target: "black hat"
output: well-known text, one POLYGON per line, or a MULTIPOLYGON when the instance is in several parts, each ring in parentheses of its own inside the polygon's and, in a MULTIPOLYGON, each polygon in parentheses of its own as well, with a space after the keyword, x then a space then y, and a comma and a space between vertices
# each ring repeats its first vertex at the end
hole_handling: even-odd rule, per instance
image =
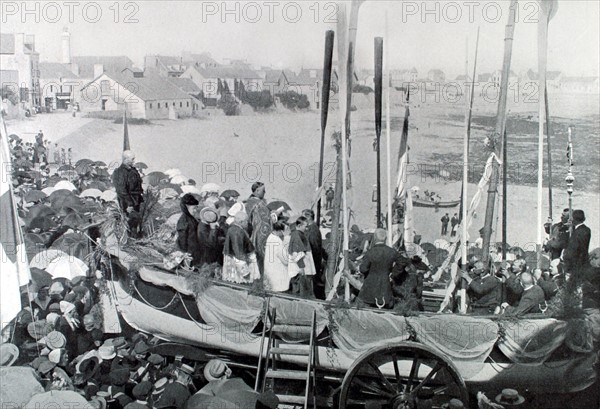
POLYGON ((181 200, 181 203, 185 205, 197 205, 200 203, 199 202, 192 194, 188 193, 184 195, 181 200))
POLYGON ((78 367, 78 371, 83 377, 83 382, 87 382, 91 378, 93 378, 100 368, 99 360, 96 356, 82 360, 78 367))
POLYGON ((143 381, 135 386, 132 391, 133 396, 137 399, 144 400, 147 398, 151 391, 153 387, 152 383, 148 381, 143 381))

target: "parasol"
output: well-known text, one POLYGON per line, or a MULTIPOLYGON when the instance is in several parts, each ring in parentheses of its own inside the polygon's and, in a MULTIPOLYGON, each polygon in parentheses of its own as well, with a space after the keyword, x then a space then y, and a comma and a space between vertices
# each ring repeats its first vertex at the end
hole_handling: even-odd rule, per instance
POLYGON ((89 197, 98 198, 102 195, 102 191, 98 189, 93 188, 89 188, 85 190, 79 195, 80 198, 89 197))
POLYGON ((81 159, 76 162, 75 166, 78 166, 85 163, 90 164, 94 163, 95 162, 89 159, 81 159))
POLYGON ((67 207, 72 209, 76 211, 82 211, 82 203, 80 197, 74 196, 63 196, 57 198, 51 202, 51 206, 55 211, 59 212, 63 208, 67 207))
POLYGON ((81 276, 85 277, 89 269, 85 263, 76 257, 59 257, 52 260, 45 269, 49 273, 55 278, 65 278, 71 280, 76 277, 81 276))
POLYGON ((210 193, 215 192, 217 193, 221 191, 221 187, 218 185, 214 183, 208 183, 204 185, 203 185, 201 189, 199 190, 203 193, 210 193))
POLYGON ((29 230, 39 229, 42 232, 47 232, 57 227, 56 222, 49 217, 45 216, 39 216, 34 218, 29 222, 27 226, 29 230))
POLYGON ((53 188, 54 190, 48 197, 49 201, 52 202, 57 199, 62 197, 69 196, 75 196, 75 194, 71 191, 67 189, 61 189, 53 188))
POLYGON ((222 197, 228 200, 232 198, 236 198, 240 196, 240 193, 235 190, 225 190, 225 191, 221 193, 220 197, 222 197))
POLYGON ((100 178, 110 178, 110 174, 107 169, 103 168, 94 168, 92 171, 92 173, 95 177, 100 178))
POLYGON ((148 169, 148 167, 145 163, 141 162, 136 162, 138 163, 135 163, 134 167, 138 169, 148 169))
POLYGON ((177 175, 181 175, 181 171, 178 169, 173 168, 164 172, 167 176, 171 178, 177 175))
POLYGON ((275 211, 282 207, 284 208, 284 211, 289 211, 293 210, 291 208, 286 202, 282 201, 272 201, 274 202, 270 202, 267 206, 271 211, 275 211))
POLYGON ((38 380, 34 369, 30 367, 21 366, 17 367, 0 367, 0 405, 3 407, 10 407, 21 408, 35 395, 44 394, 44 389, 38 380))
POLYGON ((45 269, 52 260, 59 258, 63 258, 69 260, 70 256, 66 253, 60 250, 54 249, 44 249, 35 255, 30 262, 30 267, 33 267, 41 269, 45 269))
POLYGON ((169 179, 169 177, 165 174, 161 172, 151 172, 143 178, 144 183, 145 183, 151 186, 158 186, 161 182, 161 181, 169 179))
POLYGON ((97 162, 93 162, 92 166, 97 167, 107 167, 107 164, 105 162, 101 161, 95 161, 97 162))
POLYGON ((37 217, 43 217, 54 216, 56 213, 52 208, 43 204, 39 204, 31 207, 28 212, 27 216, 28 220, 32 220, 37 217))
POLYGON ((190 179, 185 176, 181 175, 177 175, 173 177, 172 177, 170 181, 173 184, 183 185, 187 184, 188 180, 190 179))
POLYGON ((50 196, 55 190, 55 188, 53 187, 46 187, 41 190, 41 191, 47 195, 45 196, 50 196))
POLYGON ((75 258, 80 260, 85 258, 89 253, 88 244, 88 240, 86 236, 80 233, 69 233, 62 236, 52 244, 51 248, 62 251, 68 254, 71 258, 71 259, 75 258))
POLYGON ((58 168, 58 172, 69 171, 76 169, 73 166, 66 164, 62 165, 58 168))
POLYGON ((75 171, 76 171, 78 175, 85 175, 92 172, 93 168, 92 164, 88 163, 83 163, 81 164, 80 164, 75 167, 75 171))
POLYGON ((30 268, 31 278, 32 282, 36 285, 36 291, 43 287, 51 287, 53 279, 51 275, 47 271, 37 268, 33 267, 30 268))
POLYGON ((27 256, 29 261, 33 258, 35 254, 37 254, 45 249, 45 240, 41 235, 32 233, 26 233, 24 236, 25 247, 27 256))
POLYGON ((30 203, 39 201, 43 200, 48 196, 42 191, 36 190, 32 190, 28 192, 27 192, 24 198, 26 203, 30 203))
POLYGON ((73 391, 64 390, 53 390, 33 396, 29 402, 24 407, 24 409, 44 408, 61 409, 69 409, 73 408, 84 409, 93 409, 92 405, 86 401, 82 395, 73 391))
POLYGON ((53 187, 57 190, 64 189, 72 191, 76 191, 77 189, 74 184, 68 181, 64 180, 59 182, 53 187))

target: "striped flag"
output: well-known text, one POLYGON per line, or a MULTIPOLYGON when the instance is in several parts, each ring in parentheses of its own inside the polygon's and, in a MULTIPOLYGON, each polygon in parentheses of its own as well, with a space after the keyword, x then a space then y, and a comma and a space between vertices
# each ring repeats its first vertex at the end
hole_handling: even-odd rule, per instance
POLYGON ((128 129, 127 116, 127 109, 125 109, 124 114, 123 120, 124 128, 124 138, 123 151, 127 151, 130 150, 130 145, 128 129))
POLYGON ((406 193, 407 176, 408 154, 408 150, 409 150, 407 142, 408 138, 409 118, 410 114, 409 108, 410 88, 407 93, 404 123, 403 124, 403 128, 398 156, 398 177, 396 187, 396 194, 399 199, 403 198, 406 193))
POLYGON ((12 166, 7 132, 2 114, 0 114, 0 139, 1 143, 0 166, 0 249, 1 264, 0 275, 0 328, 4 328, 21 310, 20 287, 29 283, 31 277, 22 232, 19 225, 14 196, 12 189, 11 176, 12 166))

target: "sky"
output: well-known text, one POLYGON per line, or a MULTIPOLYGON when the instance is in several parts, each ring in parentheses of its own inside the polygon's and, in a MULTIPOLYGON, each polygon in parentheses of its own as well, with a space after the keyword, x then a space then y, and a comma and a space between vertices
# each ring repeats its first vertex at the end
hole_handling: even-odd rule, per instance
MULTIPOLYGON (((64 27, 70 28, 72 55, 127 55, 141 68, 145 54, 180 55, 182 51, 198 52, 209 51, 219 62, 227 58, 244 59, 253 64, 296 69, 322 67, 325 30, 336 29, 337 11, 335 2, 310 0, 288 1, 112 1, 0 1, 0 20, 2 32, 23 32, 36 35, 36 47, 42 61, 59 61, 61 54, 61 33, 64 27)), ((366 0, 360 8, 357 37, 356 62, 358 68, 373 68, 373 37, 383 36, 389 48, 389 63, 392 68, 417 68, 423 77, 428 69, 441 68, 452 78, 464 73, 468 43, 469 59, 473 64, 477 31, 480 27, 478 73, 490 72, 501 68, 504 45, 504 32, 509 12, 509 1, 414 1, 402 0, 388 1, 366 0)), ((600 62, 600 2, 596 0, 559 0, 558 12, 550 22, 548 44, 548 69, 562 71, 570 75, 598 75, 600 62)), ((538 0, 520 0, 514 42, 512 68, 518 73, 531 68, 537 70, 537 21, 539 6, 538 0)))

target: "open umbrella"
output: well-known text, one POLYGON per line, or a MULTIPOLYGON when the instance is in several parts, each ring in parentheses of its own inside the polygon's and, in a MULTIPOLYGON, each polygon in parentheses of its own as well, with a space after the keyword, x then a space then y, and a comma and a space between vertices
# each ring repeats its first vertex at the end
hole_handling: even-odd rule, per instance
POLYGON ((70 165, 66 164, 62 165, 58 168, 59 173, 60 172, 74 170, 74 167, 70 165))
POLYGON ((42 232, 47 232, 57 227, 56 223, 51 217, 45 216, 39 216, 34 218, 29 222, 27 226, 29 230, 39 229, 42 232))
POLYGON ((271 201, 267 206, 271 211, 275 211, 282 207, 283 207, 283 211, 289 211, 293 210, 291 208, 286 202, 282 201, 271 201))
POLYGON ((32 220, 37 217, 39 217, 54 216, 56 213, 52 208, 43 204, 37 204, 39 205, 35 205, 30 208, 27 215, 27 219, 31 221, 32 220))
POLYGON ((101 179, 110 178, 110 174, 107 169, 101 168, 94 168, 92 172, 92 174, 96 177, 101 179))
POLYGON ((22 141, 22 140, 19 136, 15 134, 11 134, 10 136, 9 134, 9 140, 12 141, 22 141))
POLYGON ((33 267, 42 269, 46 269, 46 268, 52 260, 57 259, 63 258, 69 261, 70 256, 63 251, 55 249, 44 249, 38 253, 31 259, 30 263, 30 267, 33 267))
POLYGON ((169 177, 165 174, 161 172, 151 172, 143 178, 144 183, 145 183, 151 186, 158 186, 161 182, 161 181, 169 179, 169 177))
POLYGON ((36 285, 36 291, 43 287, 50 287, 52 283, 53 279, 52 275, 46 271, 35 267, 30 267, 31 278, 32 282, 36 285))
POLYGON ((64 196, 56 199, 51 202, 51 207, 58 212, 63 208, 68 207, 72 209, 77 211, 81 211, 83 206, 80 198, 76 196, 64 196))
POLYGON ((105 162, 101 161, 95 161, 94 163, 93 161, 93 166, 96 167, 107 167, 107 164, 105 162))
POLYGON ((75 167, 75 171, 76 171, 78 175, 85 175, 92 172, 93 168, 92 164, 87 163, 83 163, 81 164, 80 164, 75 167))
POLYGON ((59 198, 67 196, 73 196, 74 198, 75 194, 70 190, 66 189, 61 189, 53 188, 53 193, 52 191, 48 197, 48 198, 51 203, 59 198))
POLYGON ((34 368, 22 366, 14 367, 0 367, 0 406, 8 408, 8 407, 21 408, 34 396, 44 393, 44 389, 38 380, 34 368))
POLYGON ((95 180, 87 184, 87 189, 96 189, 101 191, 102 192, 108 189, 108 184, 104 182, 97 180, 95 180))
POLYGON ((182 193, 184 194, 188 193, 200 195, 201 193, 199 189, 195 186, 191 185, 183 185, 185 186, 181 186, 182 193))
POLYGON ((78 166, 82 164, 91 164, 95 162, 89 159, 81 159, 76 162, 75 166, 78 166))
POLYGON ((220 197, 222 197, 228 200, 231 198, 236 198, 240 196, 240 193, 235 190, 225 190, 225 191, 221 193, 220 197))
POLYGON ((51 248, 63 251, 73 258, 74 257, 81 260, 85 258, 89 253, 88 244, 88 240, 86 236, 80 233, 69 233, 62 236, 52 244, 51 248))
POLYGON ((24 198, 26 203, 30 203, 40 201, 46 198, 48 196, 42 191, 36 190, 32 190, 28 192, 27 192, 24 198))
POLYGON ((116 202, 117 198, 117 195, 115 191, 111 190, 107 190, 101 193, 100 199, 106 202, 110 202, 112 201, 116 202))
POLYGON ((208 192, 206 193, 216 192, 218 193, 221 189, 222 188, 218 185, 214 183, 208 183, 204 185, 203 185, 201 189, 199 190, 203 193, 208 192))
POLYGON ((24 407, 24 409, 37 409, 41 408, 64 409, 71 409, 75 407, 83 409, 92 409, 93 407, 82 395, 73 391, 64 390, 53 390, 33 396, 29 402, 24 407))
POLYGON ((37 254, 45 249, 45 239, 39 234, 30 233, 26 233, 24 236, 25 248, 27 257, 29 261, 37 254))
POLYGON ((72 191, 76 191, 77 189, 74 184, 68 181, 64 180, 59 182, 53 187, 57 190, 64 189, 72 191))
POLYGON ((102 191, 93 188, 89 188, 85 190, 79 195, 81 198, 85 197, 89 197, 98 198, 102 195, 102 191))
POLYGON ((46 187, 41 190, 46 196, 50 196, 55 190, 55 188, 53 187, 46 187))
POLYGON ((138 162, 134 164, 135 168, 145 170, 143 169, 148 169, 148 167, 145 163, 141 162, 138 162))
POLYGON ((177 175, 181 175, 183 173, 178 169, 173 168, 164 172, 165 174, 171 178, 177 175))
POLYGON ((75 170, 71 170, 67 171, 64 171, 59 173, 61 178, 64 180, 75 180, 79 176, 75 170))
POLYGON ((183 185, 188 183, 186 182, 190 179, 185 176, 181 175, 177 175, 173 177, 172 177, 170 181, 173 184, 183 185))
POLYGON ((81 276, 85 277, 89 268, 83 261, 75 257, 63 258, 65 257, 60 257, 51 261, 45 269, 49 273, 55 278, 65 278, 71 280, 76 277, 81 276))

